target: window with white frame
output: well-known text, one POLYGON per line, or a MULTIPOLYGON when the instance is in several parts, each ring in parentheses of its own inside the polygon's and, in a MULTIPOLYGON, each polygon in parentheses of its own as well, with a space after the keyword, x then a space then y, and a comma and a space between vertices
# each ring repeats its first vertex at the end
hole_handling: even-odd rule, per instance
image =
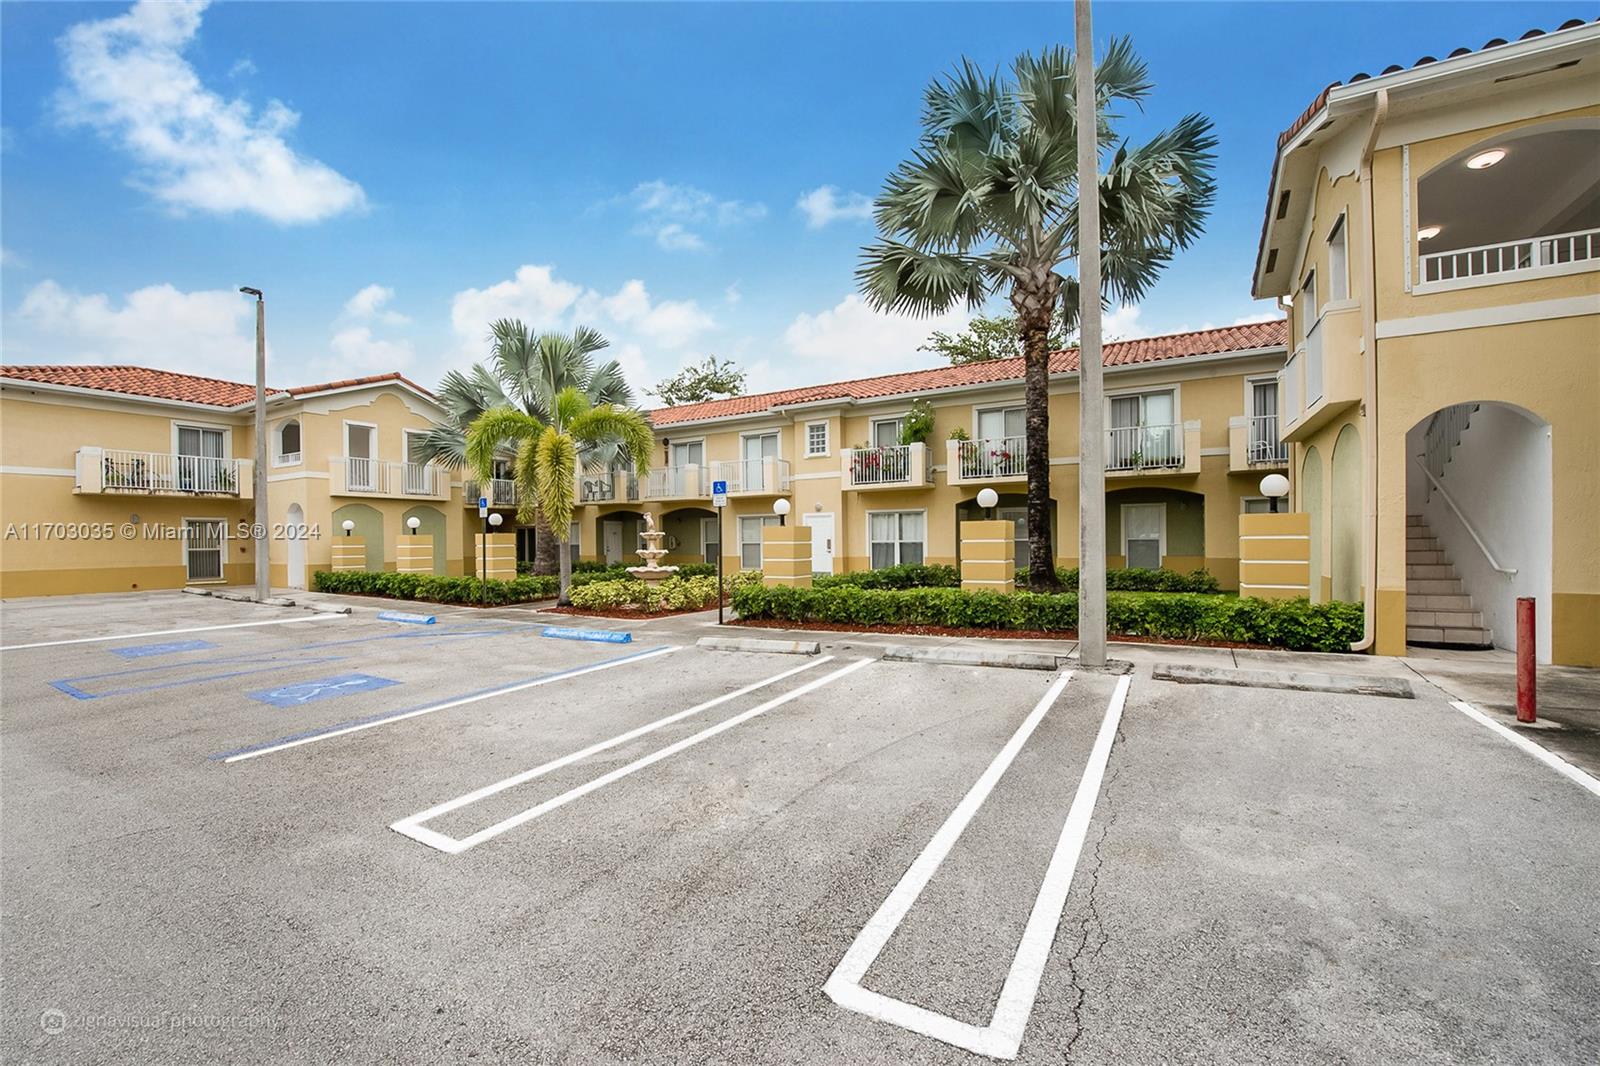
POLYGON ((1254 496, 1256 497, 1243 497, 1241 501, 1242 514, 1257 514, 1272 513, 1271 500, 1266 497, 1254 496))
POLYGON ((277 461, 281 464, 293 464, 301 461, 301 425, 297 419, 290 419, 279 425, 275 438, 277 445, 277 461))
POLYGON ((762 565, 762 529, 767 526, 776 526, 779 522, 778 518, 773 516, 747 516, 738 518, 738 525, 741 565, 741 569, 760 569, 762 565))
POLYGON ((181 424, 176 427, 177 454, 176 467, 178 488, 190 492, 235 492, 233 465, 226 459, 227 443, 225 430, 213 427, 181 424))
POLYGON ((903 511, 899 512, 872 512, 868 514, 870 565, 874 569, 903 564, 921 564, 925 558, 926 517, 923 511, 903 511))
POLYGON ((1294 302, 1294 308, 1299 316, 1299 337, 1304 338, 1317 323, 1316 271, 1309 272, 1294 302))
POLYGON ((1248 446, 1247 462, 1282 462, 1287 456, 1287 446, 1280 442, 1280 422, 1278 414, 1279 393, 1277 379, 1273 377, 1250 379, 1247 384, 1250 398, 1248 446))
POLYGON ((874 420, 871 425, 871 444, 875 447, 884 447, 899 445, 902 429, 903 419, 898 418, 874 420))
POLYGON ((1183 466, 1182 429, 1177 422, 1177 393, 1172 388, 1145 392, 1119 394, 1111 398, 1106 467, 1110 470, 1140 469, 1154 467, 1183 466))
POLYGON ((806 456, 824 456, 829 452, 828 422, 813 422, 806 425, 806 456))
POLYGON ((1327 239, 1329 262, 1327 288, 1327 295, 1329 302, 1348 299, 1347 247, 1347 236, 1346 215, 1339 215, 1327 239))

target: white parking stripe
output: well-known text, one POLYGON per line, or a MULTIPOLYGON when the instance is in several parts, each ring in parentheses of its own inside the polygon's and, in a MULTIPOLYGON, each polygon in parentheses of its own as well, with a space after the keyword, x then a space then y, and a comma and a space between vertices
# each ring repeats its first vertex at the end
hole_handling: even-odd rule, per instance
POLYGON ((245 622, 132 633, 41 642, 0 647, 0 652, 46 647, 124 640, 137 638, 241 628, 300 623, 348 617, 329 613, 315 613, 306 616, 250 622, 245 622))
POLYGON ((1464 701, 1452 701, 1451 706, 1483 725, 1596 796, 1600 796, 1600 780, 1545 748, 1537 744, 1487 715, 1464 701))
POLYGON ((1068 684, 1070 672, 1052 685, 1009 741, 954 810, 861 931, 824 986, 825 992, 842 1007, 980 1054, 1003 1059, 1013 1059, 1018 1052, 1092 816, 1130 686, 1130 678, 1120 678, 1105 715, 989 1025, 980 1027, 862 988, 860 982, 1006 770, 1068 684))
POLYGON ((634 761, 459 840, 422 827, 422 823, 496 793, 653 730, 830 660, 831 656, 792 669, 617 737, 393 823, 392 829, 423 844, 451 854, 459 854, 601 788, 830 683, 873 662, 869 659, 859 660, 634 761))

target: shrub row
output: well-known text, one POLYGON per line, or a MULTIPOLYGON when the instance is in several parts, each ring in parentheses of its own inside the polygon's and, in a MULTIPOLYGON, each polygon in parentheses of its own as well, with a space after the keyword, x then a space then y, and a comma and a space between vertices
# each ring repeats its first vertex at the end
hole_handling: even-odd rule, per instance
POLYGON ((486 580, 468 576, 446 576, 377 571, 348 571, 338 572, 316 571, 313 577, 313 588, 320 592, 372 595, 426 602, 502 605, 554 598, 558 590, 558 579, 552 576, 520 577, 510 581, 486 580))
POLYGON ((937 587, 960 587, 960 574, 956 567, 948 565, 902 564, 878 569, 841 573, 814 578, 814 588, 849 586, 870 589, 903 589, 937 587))
MULTIPOLYGON (((1113 568, 1107 570, 1107 589, 1111 591, 1178 592, 1215 594, 1221 591, 1218 580, 1203 568, 1184 575, 1166 568, 1113 568)), ((1056 568, 1056 578, 1065 589, 1077 589, 1080 572, 1075 568, 1056 568)), ((1018 588, 1025 588, 1028 583, 1028 572, 1024 569, 1018 569, 1015 581, 1018 588)))
MULTIPOLYGON (((804 589, 750 585, 736 590, 732 603, 741 618, 850 624, 919 625, 1006 630, 1067 631, 1077 626, 1077 598, 1074 593, 971 593, 945 588, 897 590, 840 586, 804 589)), ((1361 605, 1338 602, 1312 605, 1306 599, 1273 601, 1187 593, 1119 593, 1108 595, 1108 631, 1120 635, 1269 645, 1294 650, 1343 651, 1362 634, 1361 605)))
MULTIPOLYGON (((570 591, 571 605, 585 609, 612 609, 632 607, 648 611, 675 610, 699 610, 716 605, 718 584, 714 575, 696 574, 687 577, 675 576, 667 578, 653 586, 637 579, 590 581, 582 585, 574 584, 570 591)), ((762 578, 761 571, 745 570, 726 577, 726 583, 733 592, 750 585, 760 586, 762 578)))

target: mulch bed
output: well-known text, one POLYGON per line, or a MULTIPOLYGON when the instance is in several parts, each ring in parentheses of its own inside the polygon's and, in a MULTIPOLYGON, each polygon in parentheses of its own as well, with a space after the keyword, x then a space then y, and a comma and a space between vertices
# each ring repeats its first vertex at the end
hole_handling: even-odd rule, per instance
POLYGON ((580 608, 571 606, 547 608, 544 613, 555 613, 579 616, 618 619, 631 619, 646 620, 698 613, 714 609, 715 605, 710 607, 682 610, 671 610, 648 612, 632 607, 606 608, 580 608))
MULTIPOLYGON (((1076 631, 1001 630, 997 629, 900 624, 869 625, 865 624, 821 622, 796 622, 768 619, 734 619, 727 623, 755 628, 932 636, 967 637, 999 639, 1074 641, 1078 639, 1076 631)), ((1272 646, 1247 643, 1109 634, 1108 641, 1114 643, 1149 644, 1227 649, 1274 651, 1285 650, 1272 646)))

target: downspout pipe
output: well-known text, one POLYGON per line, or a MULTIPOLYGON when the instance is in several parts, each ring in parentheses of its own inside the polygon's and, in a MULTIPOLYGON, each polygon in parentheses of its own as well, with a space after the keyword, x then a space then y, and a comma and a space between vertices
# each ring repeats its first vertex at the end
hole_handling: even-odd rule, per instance
MULTIPOLYGON (((1375 644, 1378 585, 1378 402, 1377 345, 1376 329, 1377 301, 1375 238, 1375 199, 1372 174, 1372 161, 1381 128, 1387 116, 1389 101, 1387 89, 1380 88, 1376 95, 1372 119, 1361 155, 1359 181, 1362 188, 1362 232, 1359 244, 1364 260, 1366 297, 1362 302, 1362 322, 1364 353, 1363 411, 1365 418, 1363 499, 1367 531, 1364 548, 1365 590, 1363 609, 1363 637, 1350 645, 1353 652, 1368 652, 1375 644)), ((1401 193, 1409 197, 1409 188, 1401 193)))

